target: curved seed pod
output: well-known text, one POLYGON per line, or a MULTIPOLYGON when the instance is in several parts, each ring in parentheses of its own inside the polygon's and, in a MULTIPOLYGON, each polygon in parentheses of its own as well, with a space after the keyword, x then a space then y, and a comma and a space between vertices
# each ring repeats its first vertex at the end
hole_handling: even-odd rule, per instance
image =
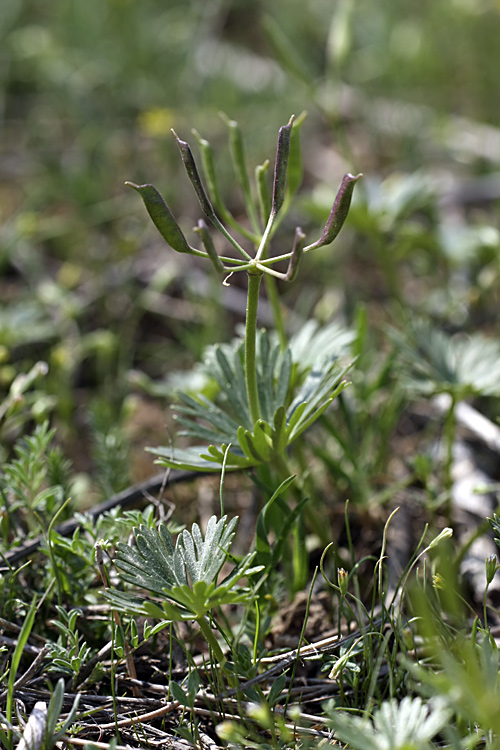
POLYGON ((226 270, 218 255, 208 230, 207 225, 203 219, 199 219, 198 226, 193 230, 200 235, 202 241, 206 251, 217 272, 225 274, 226 270))
POLYGON ((177 142, 186 171, 195 191, 203 211, 207 217, 211 219, 215 218, 214 210, 207 195, 201 180, 192 152, 188 143, 179 138, 172 128, 172 132, 177 142))
POLYGON ((131 182, 126 182, 125 184, 135 189, 141 196, 148 212, 153 222, 164 239, 175 251, 182 253, 187 253, 192 254, 196 252, 188 243, 180 228, 161 195, 155 187, 151 184, 141 185, 137 185, 131 182))
MULTIPOLYGON (((216 171, 214 155, 213 149, 209 142, 205 139, 193 128, 192 133, 197 138, 201 156, 203 172, 207 188, 208 195, 214 208, 219 214, 222 220, 234 228, 243 236, 255 243, 256 238, 255 234, 239 223, 232 215, 226 206, 221 193, 216 171)), ((213 224, 213 217, 211 219, 213 224)))
POLYGON ((285 196, 285 188, 290 146, 291 131, 294 119, 293 114, 287 125, 281 127, 279 131, 278 143, 275 166, 273 189, 272 208, 272 214, 276 217, 283 204, 285 196))
POLYGON ((300 227, 297 227, 295 231, 295 236, 294 243, 288 269, 285 278, 286 281, 292 281, 296 278, 301 259, 303 254, 305 235, 300 227))
POLYGON ((246 260, 251 260, 251 257, 231 235, 218 218, 202 183, 195 161, 188 143, 180 139, 172 128, 172 132, 177 142, 186 171, 195 191, 204 214, 212 223, 246 260))
POLYGON ((343 179, 328 219, 320 239, 305 249, 309 250, 330 244, 338 235, 347 217, 351 202, 353 190, 356 183, 363 175, 361 173, 355 176, 347 172, 343 179))

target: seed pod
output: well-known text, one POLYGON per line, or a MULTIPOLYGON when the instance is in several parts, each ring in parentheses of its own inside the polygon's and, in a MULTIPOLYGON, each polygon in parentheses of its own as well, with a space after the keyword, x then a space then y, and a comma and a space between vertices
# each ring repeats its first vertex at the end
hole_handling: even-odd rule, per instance
POLYGON ((280 210, 283 204, 285 195, 285 188, 290 146, 291 131, 294 119, 293 114, 289 122, 286 126, 282 126, 279 131, 278 143, 275 166, 272 205, 272 213, 275 217, 280 210))
POLYGON ((208 230, 207 225, 203 219, 199 219, 198 226, 193 230, 200 235, 202 241, 206 251, 217 272, 222 273, 226 272, 226 270, 218 255, 208 230))
POLYGON ((215 218, 214 210, 207 195, 201 180, 192 152, 188 143, 180 139, 173 129, 172 132, 177 142, 186 171, 196 193, 202 209, 206 216, 212 220, 215 218))
POLYGON ((131 182, 126 182, 125 184, 135 189, 141 196, 148 212, 153 222, 164 239, 175 251, 182 253, 188 253, 193 254, 194 249, 190 247, 184 235, 161 195, 155 187, 149 184, 143 185, 137 185, 131 182))
POLYGON ((208 188, 209 194, 214 206, 219 209, 223 206, 223 202, 221 196, 216 173, 214 154, 211 144, 205 139, 194 129, 192 131, 198 141, 202 162, 203 170, 208 188))
POLYGON ((245 153, 245 146, 242 132, 240 126, 236 121, 229 118, 223 113, 219 113, 229 130, 229 139, 231 156, 237 179, 244 195, 246 210, 254 231, 259 232, 259 224, 255 204, 252 194, 245 153))
POLYGON ((257 188, 259 207, 262 222, 265 227, 268 220, 271 209, 271 199, 267 177, 267 173, 269 165, 269 160, 266 160, 263 164, 256 167, 255 172, 255 176, 257 188))
POLYGON ((294 245, 285 279, 287 281, 292 281, 296 278, 303 253, 305 236, 300 227, 297 227, 295 233, 294 245))
POLYGON ((243 137, 239 124, 234 120, 229 119, 223 112, 221 116, 228 128, 231 154, 232 159, 238 181, 246 198, 251 194, 250 183, 247 167, 245 153, 245 149, 243 137))
POLYGON ((363 175, 361 173, 355 176, 349 173, 344 176, 344 177, 322 234, 319 240, 306 248, 309 250, 332 243, 339 233, 347 217, 351 202, 353 190, 356 183, 363 175))

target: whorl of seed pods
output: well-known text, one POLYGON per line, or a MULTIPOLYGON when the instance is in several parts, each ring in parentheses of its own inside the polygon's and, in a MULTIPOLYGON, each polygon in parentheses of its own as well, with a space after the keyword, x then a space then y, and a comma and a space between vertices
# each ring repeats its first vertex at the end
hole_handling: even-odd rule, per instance
POLYGON ((347 217, 355 184, 363 175, 345 174, 320 239, 304 247, 305 236, 300 227, 296 228, 293 248, 290 252, 277 258, 268 257, 268 247, 277 225, 277 217, 287 204, 291 192, 288 184, 290 156, 292 151, 294 162, 292 173, 293 190, 297 190, 300 179, 296 178, 301 172, 299 147, 293 143, 294 129, 299 128, 304 118, 291 117, 288 123, 280 128, 275 163, 272 194, 270 196, 266 180, 268 161, 256 169, 256 178, 260 216, 253 198, 246 165, 243 138, 238 124, 224 116, 224 120, 229 129, 231 152, 238 182, 243 191, 248 215, 252 229, 241 226, 226 208, 222 199, 216 176, 214 157, 210 144, 195 132, 201 151, 203 167, 208 187, 208 193, 204 186, 189 144, 181 139, 173 132, 188 176, 192 184, 204 215, 210 222, 238 252, 240 258, 219 256, 204 220, 199 221, 195 231, 200 237, 204 250, 196 249, 190 245, 161 195, 152 184, 138 185, 131 182, 125 183, 138 191, 153 222, 164 239, 175 251, 208 258, 220 274, 246 270, 250 275, 267 274, 289 282, 296 278, 303 254, 312 250, 332 243, 339 233, 347 217), (256 248, 254 256, 247 252, 223 224, 218 214, 223 220, 253 242, 256 248), (287 272, 281 273, 272 268, 274 262, 288 260, 287 272))

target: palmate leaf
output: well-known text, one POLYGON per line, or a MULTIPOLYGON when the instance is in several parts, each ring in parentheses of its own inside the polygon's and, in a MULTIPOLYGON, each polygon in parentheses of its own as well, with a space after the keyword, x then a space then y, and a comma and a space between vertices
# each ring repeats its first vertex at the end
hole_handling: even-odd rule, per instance
POLYGON ((234 530, 237 523, 237 516, 226 524, 226 516, 217 521, 216 516, 212 516, 209 520, 204 539, 198 524, 194 523, 191 532, 184 530, 178 539, 178 546, 184 562, 185 568, 193 584, 203 581, 207 583, 212 583, 216 580, 229 551, 234 535, 234 530))
MULTIPOLYGON (((133 595, 129 593, 107 589, 103 594, 115 610, 131 615, 150 617, 159 620, 182 621, 187 621, 201 618, 216 607, 228 604, 243 604, 251 601, 253 595, 250 589, 236 586, 233 582, 231 586, 218 586, 200 580, 191 588, 186 585, 169 589, 168 598, 156 601, 133 595)), ((259 572, 263 567, 256 567, 250 572, 259 572)), ((246 573, 240 572, 236 578, 240 578, 246 573)))
POLYGON ((237 430, 236 440, 219 445, 197 446, 182 450, 176 450, 163 448, 149 449, 159 457, 157 462, 170 467, 208 471, 219 471, 224 463, 227 471, 249 468, 270 461, 274 455, 281 455, 286 447, 319 418, 336 396, 349 385, 344 377, 351 365, 343 366, 334 361, 320 364, 311 372, 287 412, 283 406, 278 407, 271 424, 263 420, 257 421, 252 431, 241 427, 237 430))
POLYGON ((353 340, 353 334, 335 323, 320 330, 315 323, 304 326, 304 331, 292 340, 291 347, 282 352, 279 342, 265 332, 260 332, 257 343, 257 374, 259 403, 262 418, 252 425, 250 420, 243 367, 243 341, 209 348, 206 364, 219 387, 217 403, 200 394, 197 398, 186 394, 179 394, 176 418, 183 428, 182 434, 206 441, 205 445, 179 449, 160 447, 147 449, 157 456, 157 463, 168 467, 210 472, 219 471, 224 463, 226 471, 245 469, 270 461, 272 457, 282 454, 288 445, 317 420, 333 400, 348 384, 344 378, 352 363, 345 365, 339 359, 353 340), (297 391, 292 399, 292 381, 298 378, 299 382, 297 391), (310 354, 319 351, 323 353, 309 365, 310 354), (307 347, 307 336, 310 343, 309 354, 307 347))
POLYGON ((349 353, 357 335, 355 331, 336 322, 332 322, 324 326, 320 326, 318 322, 312 319, 307 321, 295 335, 290 339, 290 346, 293 362, 297 364, 302 371, 311 369, 319 359, 334 359, 349 353))
POLYGON ((429 747, 429 741, 439 733, 450 719, 451 712, 440 698, 431 698, 426 705, 420 697, 413 698, 406 696, 399 704, 394 700, 385 701, 375 714, 373 722, 361 717, 335 711, 326 722, 334 729, 336 736, 343 742, 347 742, 352 750, 424 750, 429 747))
POLYGON ((331 359, 322 359, 318 360, 308 375, 303 385, 297 394, 287 413, 287 442, 289 443, 297 437, 319 418, 330 404, 349 384, 344 378, 349 369, 353 366, 354 362, 343 365, 335 358, 331 359))
POLYGON ((191 581, 192 585, 200 581, 211 583, 215 581, 225 560, 233 538, 237 517, 233 518, 228 524, 226 515, 218 521, 213 515, 208 523, 204 539, 197 523, 193 524, 191 532, 184 530, 178 537, 175 545, 166 525, 160 524, 157 530, 141 526, 134 530, 137 548, 121 543, 117 545, 115 564, 122 572, 125 581, 158 594, 163 594, 176 586, 181 587, 191 581))
MULTIPOLYGON (((223 444, 220 449, 213 446, 201 445, 188 447, 184 449, 159 446, 154 448, 148 448, 147 450, 157 456, 156 463, 163 466, 189 471, 212 472, 220 472, 226 446, 223 444), (217 453, 216 457, 206 453, 212 447, 217 453), (218 456, 222 456, 221 460, 218 456)), ((243 456, 237 456, 231 452, 227 466, 227 471, 240 469, 249 468, 254 464, 243 456)))
POLYGON ((136 548, 118 542, 115 564, 122 572, 123 579, 128 582, 157 594, 161 594, 175 585, 182 585, 188 582, 183 559, 179 548, 175 547, 170 533, 164 524, 160 524, 158 530, 151 530, 144 526, 134 530, 137 546, 136 548))
POLYGON ((149 617, 160 620, 180 621, 193 619, 193 613, 166 599, 157 602, 125 592, 110 589, 106 589, 103 594, 105 598, 116 611, 125 613, 131 615, 149 617))
POLYGON ((167 527, 161 523, 157 531, 142 526, 134 531, 137 548, 119 543, 114 565, 122 571, 122 577, 125 581, 159 596, 161 601, 155 601, 123 592, 107 590, 105 596, 114 608, 128 613, 154 617, 158 619, 181 620, 203 618, 212 608, 226 604, 246 602, 252 595, 250 589, 236 586, 240 579, 260 570, 260 568, 251 568, 255 553, 245 556, 229 575, 219 584, 218 579, 221 568, 228 557, 237 521, 237 516, 228 522, 226 515, 218 521, 214 515, 209 520, 204 537, 196 522, 190 531, 185 530, 178 536, 175 545, 167 527))
POLYGON ((494 540, 497 546, 500 547, 500 516, 494 513, 492 518, 487 519, 492 528, 495 533, 495 538, 494 540))
POLYGON ((399 351, 399 355, 407 387, 417 393, 426 394, 449 393, 459 400, 474 396, 500 396, 500 343, 496 340, 487 338, 478 334, 468 336, 464 335, 449 336, 425 321, 417 320, 408 325, 403 333, 393 330, 389 332, 399 351))
POLYGON ((222 436, 229 442, 235 442, 239 423, 213 402, 201 395, 197 400, 185 394, 179 394, 181 405, 176 407, 176 419, 184 428, 182 434, 217 442, 222 436), (206 428, 202 422, 207 423, 206 428))

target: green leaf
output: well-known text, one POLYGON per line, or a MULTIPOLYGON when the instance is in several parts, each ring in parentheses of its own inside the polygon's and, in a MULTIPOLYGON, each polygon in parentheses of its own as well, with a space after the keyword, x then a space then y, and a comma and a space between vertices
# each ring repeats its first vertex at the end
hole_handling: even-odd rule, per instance
POLYGON ((241 129, 238 123, 221 113, 221 115, 229 130, 229 135, 231 156, 237 179, 238 182, 243 192, 247 214, 250 219, 254 231, 258 232, 260 229, 254 200, 252 194, 245 153, 244 141, 241 129))
POLYGON ((7 686, 7 695, 5 716, 9 723, 12 717, 12 711, 14 691, 14 685, 16 678, 18 668, 20 663, 24 648, 27 642, 35 620, 37 600, 37 596, 35 594, 31 603, 18 636, 16 646, 10 662, 7 686))
POLYGON ((276 704, 284 690, 287 682, 287 672, 285 672, 273 680, 272 686, 268 696, 268 704, 272 707, 276 704))
POLYGON ((295 479, 295 475, 289 477, 281 483, 267 502, 259 514, 256 526, 256 549, 259 561, 264 562, 262 555, 270 559, 271 553, 271 546, 268 539, 268 530, 267 523, 270 510, 277 498, 285 492, 295 479))
POLYGON ((306 402, 302 401, 292 408, 290 408, 287 417, 287 442, 289 442, 289 437, 292 433, 297 424, 299 424, 303 414, 306 408, 307 404, 306 402))
POLYGON ((174 700, 180 704, 190 709, 191 705, 188 697, 180 685, 173 681, 169 681, 169 689, 174 700))
POLYGON ((240 453, 235 449, 228 450, 228 446, 223 443, 220 449, 213 445, 208 446, 208 455, 202 453, 201 457, 210 460, 216 460, 218 463, 218 470, 221 470, 227 450, 226 470, 233 470, 249 468, 255 464, 255 459, 251 459, 240 453))
POLYGON ((293 431, 289 434, 288 438, 289 442, 293 441, 301 434, 310 427, 313 423, 319 419, 336 397, 338 395, 349 386, 348 382, 342 382, 338 386, 329 398, 317 407, 313 409, 307 404, 301 419, 293 431))
POLYGON ((291 442, 314 422, 318 419, 332 401, 349 384, 342 380, 352 365, 342 366, 336 360, 320 359, 309 373, 303 385, 296 396, 288 412, 288 418, 287 441, 291 442), (295 411, 300 408, 300 415, 296 416, 295 411))
POLYGON ((279 369, 276 387, 276 392, 274 402, 274 413, 277 409, 285 407, 290 386, 292 367, 292 354, 291 349, 287 347, 287 348, 283 355, 279 364, 279 369))
MULTIPOLYGON (((167 467, 190 471, 211 472, 220 472, 223 459, 223 453, 220 453, 220 460, 215 460, 214 457, 206 454, 208 447, 204 445, 181 449, 174 449, 167 447, 149 447, 145 449, 158 457, 155 463, 167 467)), ((231 452, 229 455, 229 461, 226 467, 228 471, 243 468, 247 468, 252 465, 248 460, 239 461, 231 452)))
POLYGON ((274 428, 272 437, 273 439, 273 449, 275 453, 282 454, 286 447, 287 438, 286 423, 286 415, 284 406, 279 406, 274 415, 273 424, 274 428))
POLYGON ((199 673, 197 669, 192 669, 189 673, 187 681, 187 686, 188 696, 192 706, 196 696, 202 684, 201 679, 199 673))
POLYGON ((180 534, 178 545, 188 574, 193 585, 200 581, 211 582, 215 581, 225 561, 234 536, 234 529, 237 523, 237 516, 227 523, 227 516, 223 516, 218 522, 214 515, 209 519, 204 540, 198 524, 193 524, 191 533, 185 530, 180 534))
POLYGON ((241 344, 235 351, 228 348, 219 346, 215 347, 215 356, 218 367, 213 373, 214 377, 219 383, 223 389, 225 395, 230 402, 239 420, 239 423, 248 427, 252 425, 248 403, 245 382, 245 378, 242 360, 243 345, 241 344))
POLYGON ((59 728, 57 732, 55 731, 61 712, 64 695, 64 681, 61 677, 57 683, 52 696, 50 700, 47 712, 47 719, 45 735, 48 740, 48 747, 54 746, 59 739, 64 736, 75 719, 82 694, 77 694, 74 700, 70 711, 66 718, 59 728))
POLYGON ((279 341, 264 331, 259 332, 257 342, 257 376, 259 402, 263 419, 254 425, 251 423, 243 367, 244 343, 241 339, 232 344, 210 347, 206 357, 206 370, 216 381, 220 389, 216 403, 201 395, 197 398, 181 393, 176 418, 183 427, 183 434, 206 441, 206 445, 179 450, 163 447, 147 449, 158 457, 157 462, 168 467, 211 472, 221 470, 227 445, 231 445, 227 458, 226 467, 228 471, 247 468, 269 461, 274 454, 282 454, 287 445, 311 425, 346 386, 341 380, 351 364, 344 366, 338 359, 350 346, 354 338, 353 333, 335 324, 319 329, 316 323, 309 323, 292 341, 292 347, 282 352, 279 341), (285 416, 292 378, 301 382, 285 416), (311 361, 311 356, 319 352, 324 356, 311 361), (293 361, 301 364, 294 368, 293 361))
POLYGON ((207 422, 213 426, 215 434, 228 436, 228 438, 235 437, 240 424, 212 401, 202 395, 198 396, 198 400, 184 394, 179 394, 179 398, 185 406, 176 407, 176 411, 183 413, 207 422))
POLYGON ((292 336, 289 344, 292 354, 293 362, 298 365, 299 369, 303 372, 315 367, 317 361, 321 359, 328 359, 333 361, 344 355, 351 354, 352 346, 356 339, 356 332, 336 322, 332 322, 324 326, 320 326, 317 321, 312 319, 307 321, 297 333, 292 336))
MULTIPOLYGON (((116 608, 130 612, 175 620, 202 617, 214 606, 232 601, 241 601, 242 590, 235 590, 232 594, 223 586, 217 589, 217 578, 230 550, 237 521, 237 516, 228 522, 225 515, 218 521, 214 515, 209 520, 204 537, 197 523, 193 525, 191 531, 185 530, 178 535, 175 545, 165 524, 160 524, 157 530, 142 526, 134 531, 138 549, 123 544, 119 544, 114 564, 122 571, 122 577, 128 582, 167 598, 162 604, 162 610, 156 603, 120 592, 106 590, 105 595, 116 608)), ((251 560, 248 556, 245 560, 248 568, 251 560)))
POLYGON ((147 529, 144 525, 134 531, 138 549, 122 543, 118 544, 115 560, 115 565, 123 571, 122 575, 126 581, 159 594, 163 593, 165 589, 177 584, 181 585, 187 581, 182 559, 178 550, 174 549, 172 540, 167 528, 162 524, 159 531, 147 529))
POLYGON ((399 349, 400 360, 408 389, 418 393, 428 394, 449 393, 459 400, 473 396, 500 396, 500 343, 495 339, 490 339, 478 334, 469 336, 457 335, 451 337, 422 320, 413 320, 407 324, 403 333, 394 330, 390 330, 390 336, 399 349))
POLYGON ((305 497, 295 506, 291 512, 287 511, 284 523, 280 530, 272 552, 270 564, 271 567, 275 567, 279 562, 284 544, 290 533, 297 519, 301 514, 310 498, 305 497))
POLYGON ((104 598, 108 601, 113 609, 127 614, 140 615, 153 618, 162 621, 167 620, 172 621, 193 620, 193 614, 181 609, 176 605, 166 600, 161 602, 161 606, 157 603, 151 600, 135 596, 131 594, 110 589, 106 589, 103 593, 104 598))
POLYGON ((429 742, 449 721, 451 712, 440 698, 433 698, 426 703, 419 697, 414 698, 407 696, 399 703, 394 700, 385 701, 375 713, 373 723, 365 718, 335 711, 331 715, 327 721, 341 741, 347 742, 352 750, 410 750, 428 747, 429 742))
POLYGON ((243 451, 248 457, 253 459, 254 463, 263 463, 270 458, 270 446, 263 435, 262 431, 259 427, 262 423, 257 422, 253 433, 242 428, 238 432, 238 441, 243 451))

